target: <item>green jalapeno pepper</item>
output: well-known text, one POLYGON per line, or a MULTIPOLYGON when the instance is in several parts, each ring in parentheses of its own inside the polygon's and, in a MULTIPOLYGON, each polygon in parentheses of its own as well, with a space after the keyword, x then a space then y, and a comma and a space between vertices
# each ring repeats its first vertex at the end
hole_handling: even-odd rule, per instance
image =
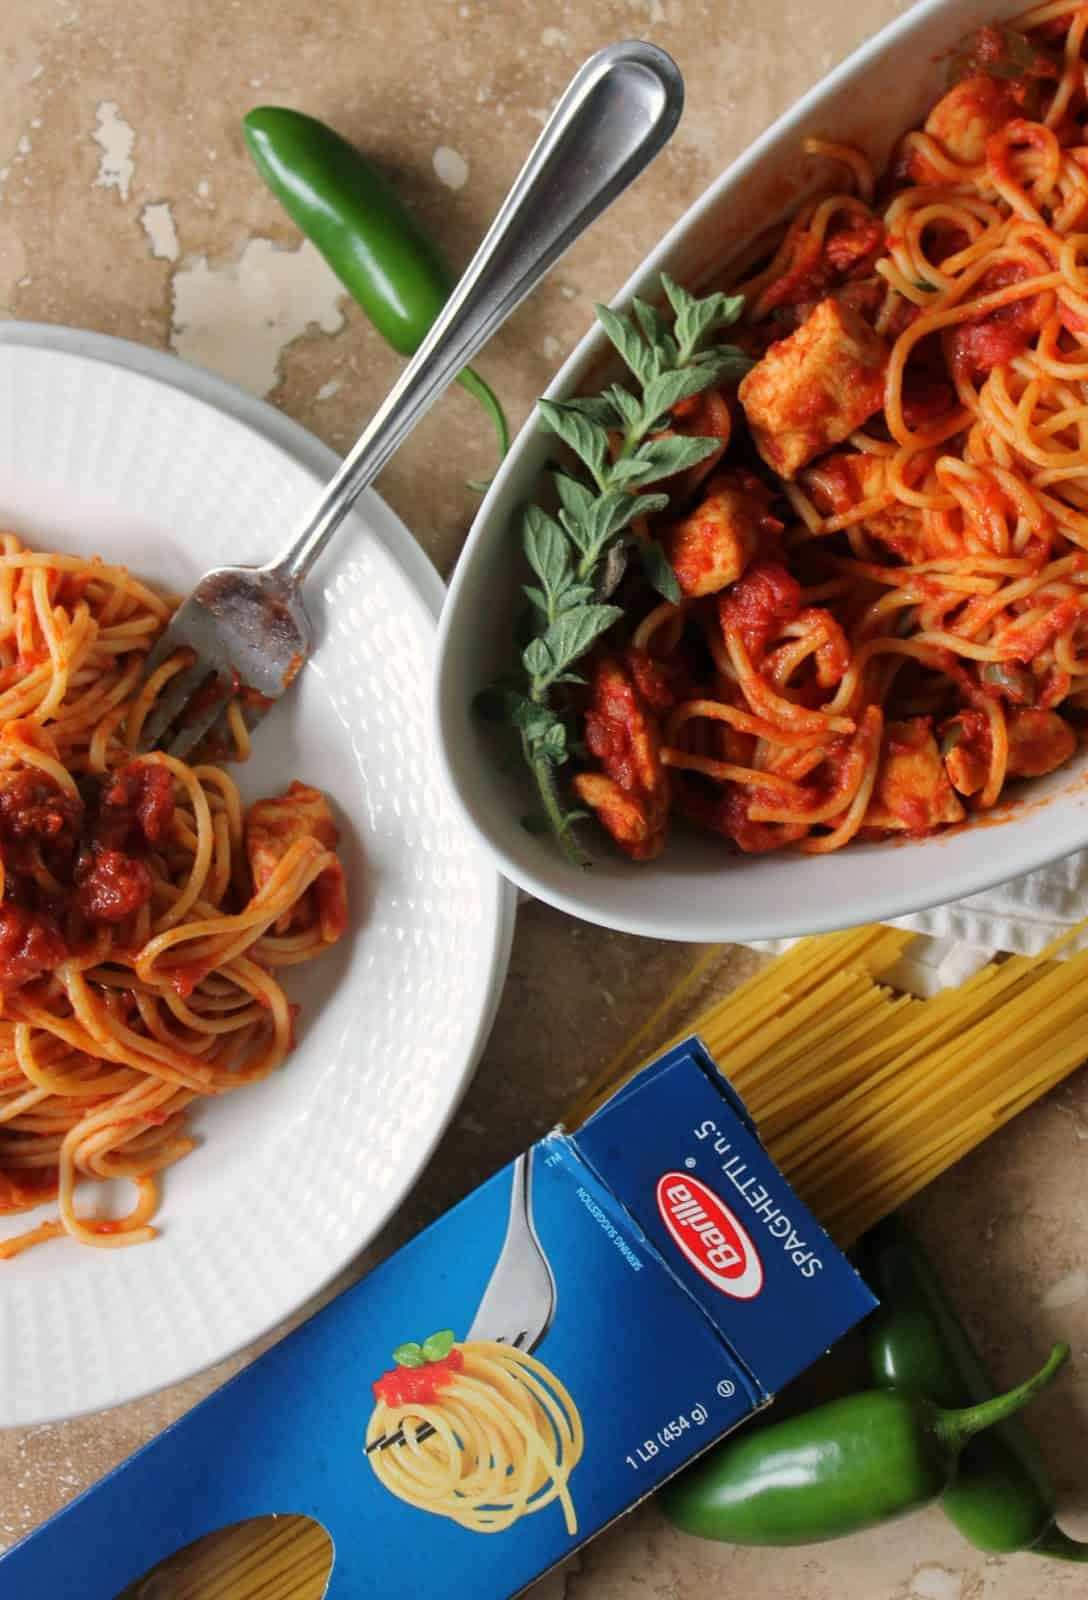
POLYGON ((683 1531, 737 1544, 779 1546, 823 1541, 861 1530, 921 1508, 945 1493, 955 1474, 961 1451, 971 1438, 1016 1412, 1049 1383, 1070 1354, 1068 1345, 1057 1345, 1039 1372, 1007 1393, 967 1408, 947 1409, 917 1392, 875 1389, 842 1398, 781 1422, 724 1442, 663 1488, 660 1502, 667 1517, 683 1531))
MULTIPOLYGON (((287 108, 269 106, 252 109, 243 120, 243 133, 250 153, 264 181, 389 344, 403 356, 415 354, 447 300, 456 280, 448 265, 385 180, 352 144, 319 120, 287 108)), ((510 435, 502 406, 488 386, 470 367, 459 373, 458 381, 481 402, 494 425, 501 455, 507 452, 510 435)))
MULTIPOLYGON (((991 1376, 956 1315, 931 1264, 904 1224, 892 1217, 868 1232, 856 1251, 859 1268, 882 1303, 865 1326, 868 1357, 874 1382, 881 1386, 918 1391, 944 1407, 982 1403, 996 1391, 991 1376)), ((1088 1562, 1088 1545, 1073 1540, 1055 1525, 1055 1495, 1036 1441, 1020 1417, 1011 1417, 967 1443, 955 1477, 941 1499, 942 1508, 961 1533, 977 1548, 991 1553, 1025 1551, 1049 1558, 1088 1562)))

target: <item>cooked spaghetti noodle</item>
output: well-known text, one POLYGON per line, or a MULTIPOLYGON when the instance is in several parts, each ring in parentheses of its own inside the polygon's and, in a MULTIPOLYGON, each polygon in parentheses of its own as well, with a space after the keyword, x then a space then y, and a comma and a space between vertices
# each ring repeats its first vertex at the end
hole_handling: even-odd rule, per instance
POLYGON ((735 393, 702 395, 674 409, 672 427, 719 441, 693 501, 691 473, 647 531, 660 539, 684 598, 662 606, 634 581, 622 596, 629 617, 594 663, 582 716, 593 765, 574 785, 626 853, 639 860, 659 854, 673 813, 727 836, 740 850, 832 851, 859 837, 929 834, 995 805, 1012 783, 1058 769, 1075 753, 1088 704, 1088 8, 1076 0, 1050 0, 1008 28, 984 27, 953 61, 953 84, 879 178, 861 150, 819 139, 807 142, 809 159, 826 165, 828 184, 803 204, 787 228, 747 257, 760 265, 732 285, 746 300, 736 337, 756 362, 735 393))
POLYGON ((143 661, 174 607, 121 568, 68 555, 34 553, 5 533, 0 545, 0 1214, 25 1211, 56 1197, 60 1217, 0 1243, 0 1260, 62 1232, 90 1246, 127 1246, 153 1238, 158 1172, 192 1149, 185 1113, 194 1100, 235 1090, 274 1071, 292 1045, 292 1011, 275 972, 318 955, 344 932, 346 911, 335 824, 323 795, 300 784, 245 810, 233 779, 218 764, 187 764, 163 753, 133 755, 144 720, 182 660, 169 660, 141 687, 143 661), (117 1220, 87 1216, 75 1201, 80 1179, 133 1179, 137 1200, 130 1214, 117 1220))
POLYGON ((417 1369, 394 1369, 375 1385, 377 1403, 367 1428, 367 1444, 402 1433, 404 1442, 370 1450, 369 1458, 379 1480, 405 1503, 450 1518, 472 1532, 495 1533, 556 1501, 560 1505, 569 1535, 577 1532, 577 1520, 567 1482, 583 1451, 583 1429, 579 1412, 568 1390, 541 1361, 505 1343, 474 1340, 454 1345, 444 1361, 423 1368, 427 1390, 417 1390, 417 1369))

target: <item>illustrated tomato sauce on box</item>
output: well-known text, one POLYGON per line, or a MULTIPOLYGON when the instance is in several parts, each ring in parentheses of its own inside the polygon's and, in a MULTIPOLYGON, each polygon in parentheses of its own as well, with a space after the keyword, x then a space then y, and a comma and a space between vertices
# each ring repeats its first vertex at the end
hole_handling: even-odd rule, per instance
POLYGON ((875 1302, 846 1259, 802 1206, 761 1146, 744 1109, 698 1040, 690 1039, 645 1068, 575 1133, 553 1132, 0 1560, 0 1593, 65 1594, 108 1600, 177 1549, 215 1529, 270 1512, 306 1513, 326 1526, 334 1545, 332 1600, 401 1600, 424 1571, 428 1595, 488 1599, 515 1595, 761 1406, 871 1309, 875 1302))

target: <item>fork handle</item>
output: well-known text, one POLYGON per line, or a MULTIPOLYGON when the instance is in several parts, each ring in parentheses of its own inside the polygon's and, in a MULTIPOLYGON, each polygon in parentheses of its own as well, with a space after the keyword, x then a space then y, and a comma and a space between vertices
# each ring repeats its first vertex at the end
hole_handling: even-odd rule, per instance
POLYGON ((360 493, 369 485, 428 408, 567 249, 647 165, 667 141, 678 122, 683 102, 683 82, 677 66, 663 50, 642 41, 630 41, 603 48, 581 67, 564 93, 470 264, 423 343, 287 548, 271 566, 273 574, 287 583, 302 581, 360 493))

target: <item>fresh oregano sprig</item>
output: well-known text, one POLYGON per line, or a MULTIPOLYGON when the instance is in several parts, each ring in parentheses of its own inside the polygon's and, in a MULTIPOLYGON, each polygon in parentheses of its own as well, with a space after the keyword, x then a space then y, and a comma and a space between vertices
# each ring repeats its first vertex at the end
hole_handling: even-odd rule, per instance
POLYGON ((597 316, 636 384, 613 383, 598 396, 562 402, 539 401, 540 422, 576 456, 582 471, 555 470, 553 477, 558 507, 554 515, 535 503, 524 508, 517 524, 524 552, 536 581, 523 586, 530 606, 529 636, 520 654, 521 676, 500 680, 476 699, 480 713, 514 726, 540 795, 544 817, 522 819, 533 832, 550 828, 569 861, 583 868, 591 864, 573 829, 585 812, 566 809, 555 773, 577 749, 561 686, 585 683, 574 667, 623 612, 608 600, 623 574, 629 547, 637 545, 647 580, 670 602, 681 599, 676 577, 658 543, 634 538, 630 530, 636 519, 661 512, 669 502, 667 493, 639 491, 703 461, 720 445, 718 439, 666 434, 671 412, 687 398, 742 377, 751 363, 736 346, 706 344, 713 332, 737 322, 744 300, 717 292, 699 300, 663 273, 660 281, 672 312, 671 322, 654 307, 637 297, 628 316, 597 305, 597 316))

